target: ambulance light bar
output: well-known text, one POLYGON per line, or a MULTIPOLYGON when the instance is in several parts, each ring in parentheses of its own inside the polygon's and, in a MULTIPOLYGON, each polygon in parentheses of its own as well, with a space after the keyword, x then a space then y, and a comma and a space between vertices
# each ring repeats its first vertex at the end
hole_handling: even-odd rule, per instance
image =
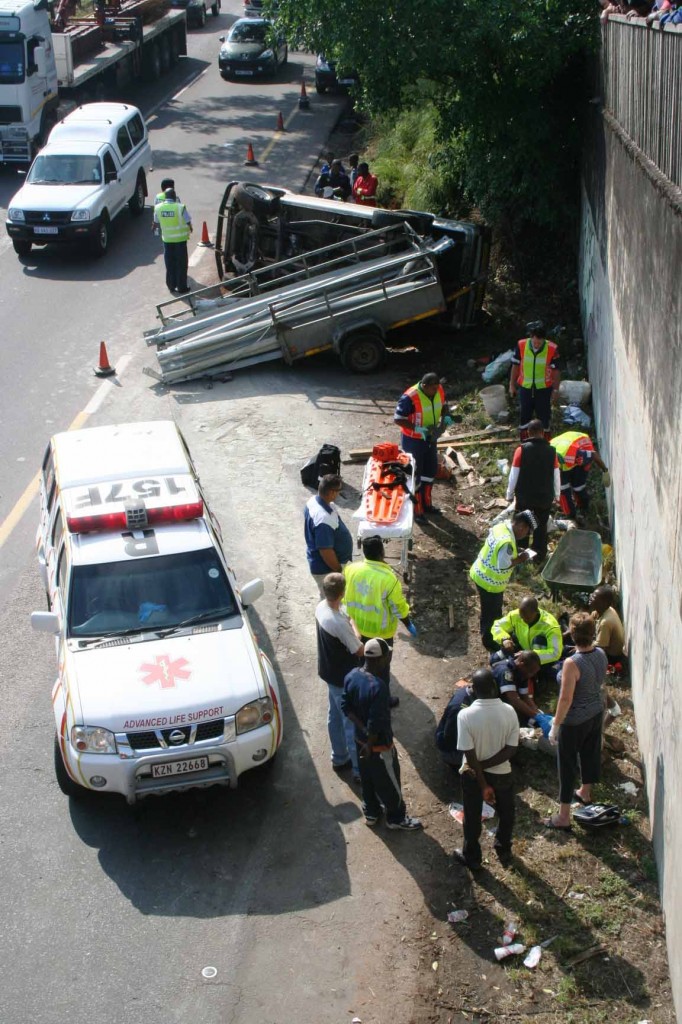
MULTIPOLYGON (((67 516, 67 527, 69 532, 77 534, 85 533, 127 530, 132 529, 126 510, 120 510, 115 512, 85 516, 67 516)), ((192 503, 146 509, 146 525, 151 526, 188 521, 202 517, 204 512, 202 499, 192 503)), ((142 524, 137 528, 145 528, 142 524)))

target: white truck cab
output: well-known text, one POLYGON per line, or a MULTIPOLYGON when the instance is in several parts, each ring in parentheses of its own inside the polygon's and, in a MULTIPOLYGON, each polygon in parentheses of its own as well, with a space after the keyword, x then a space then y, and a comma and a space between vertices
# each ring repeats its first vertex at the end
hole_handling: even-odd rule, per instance
POLYGON ((85 789, 122 794, 130 804, 149 794, 218 784, 235 788, 240 775, 273 759, 282 740, 281 704, 275 670, 258 646, 244 611, 264 591, 261 580, 253 580, 240 591, 222 550, 219 527, 207 505, 184 439, 173 423, 164 421, 85 429, 53 436, 42 466, 38 559, 50 610, 32 613, 33 627, 56 636, 58 675, 51 695, 55 721, 54 767, 60 789, 72 797, 85 789))
POLYGON ((52 243, 78 243, 88 245, 93 255, 102 257, 109 247, 111 221, 127 206, 134 217, 143 213, 147 192, 147 175, 152 168, 152 155, 145 123, 138 108, 122 103, 94 103, 77 108, 53 128, 46 144, 32 164, 24 185, 10 201, 6 226, 16 252, 21 258, 29 255, 33 245, 52 243))
POLYGON ((48 14, 48 3, 43 0, 0 0, 0 162, 19 165, 29 163, 33 139, 44 139, 49 124, 58 106, 58 77, 48 14))

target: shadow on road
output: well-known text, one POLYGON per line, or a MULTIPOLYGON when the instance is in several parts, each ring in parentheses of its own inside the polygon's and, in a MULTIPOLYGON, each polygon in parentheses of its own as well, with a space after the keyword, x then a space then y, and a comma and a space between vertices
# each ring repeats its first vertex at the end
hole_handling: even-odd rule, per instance
POLYGON ((208 918, 241 914, 274 915, 332 902, 350 893, 345 840, 340 824, 360 815, 356 804, 328 805, 290 700, 282 685, 282 673, 262 623, 251 609, 250 618, 260 646, 272 662, 280 682, 283 707, 284 743, 272 765, 243 774, 237 791, 215 788, 146 799, 130 809, 121 798, 102 798, 88 793, 69 804, 74 828, 84 843, 98 850, 100 865, 126 898, 144 915, 208 918))

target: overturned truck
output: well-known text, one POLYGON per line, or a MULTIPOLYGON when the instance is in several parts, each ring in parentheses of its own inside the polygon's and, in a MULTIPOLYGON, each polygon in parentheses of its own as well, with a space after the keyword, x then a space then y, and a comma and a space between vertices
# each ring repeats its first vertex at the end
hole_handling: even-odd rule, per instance
POLYGON ((161 326, 144 333, 147 344, 156 346, 159 371, 149 368, 145 372, 168 384, 206 377, 219 377, 232 370, 280 358, 290 364, 323 351, 334 350, 347 370, 362 373, 374 371, 384 363, 387 332, 430 316, 445 315, 457 324, 474 324, 483 296, 489 248, 487 232, 478 226, 440 219, 424 214, 352 207, 244 183, 226 191, 236 202, 223 201, 215 251, 222 280, 219 297, 208 297, 217 289, 203 289, 156 307, 161 326))

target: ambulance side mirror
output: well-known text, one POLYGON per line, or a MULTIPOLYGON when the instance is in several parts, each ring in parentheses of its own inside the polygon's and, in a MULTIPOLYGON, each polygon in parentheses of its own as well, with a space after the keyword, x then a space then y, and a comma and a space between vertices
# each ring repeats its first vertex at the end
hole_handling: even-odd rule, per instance
POLYGON ((264 584, 261 579, 255 578, 247 583, 241 590, 240 595, 241 604, 244 608, 248 608, 252 604, 261 597, 264 592, 264 584))
POLYGON ((59 634, 60 628, 59 616, 56 612, 36 611, 31 613, 31 625, 34 630, 55 635, 59 634))

